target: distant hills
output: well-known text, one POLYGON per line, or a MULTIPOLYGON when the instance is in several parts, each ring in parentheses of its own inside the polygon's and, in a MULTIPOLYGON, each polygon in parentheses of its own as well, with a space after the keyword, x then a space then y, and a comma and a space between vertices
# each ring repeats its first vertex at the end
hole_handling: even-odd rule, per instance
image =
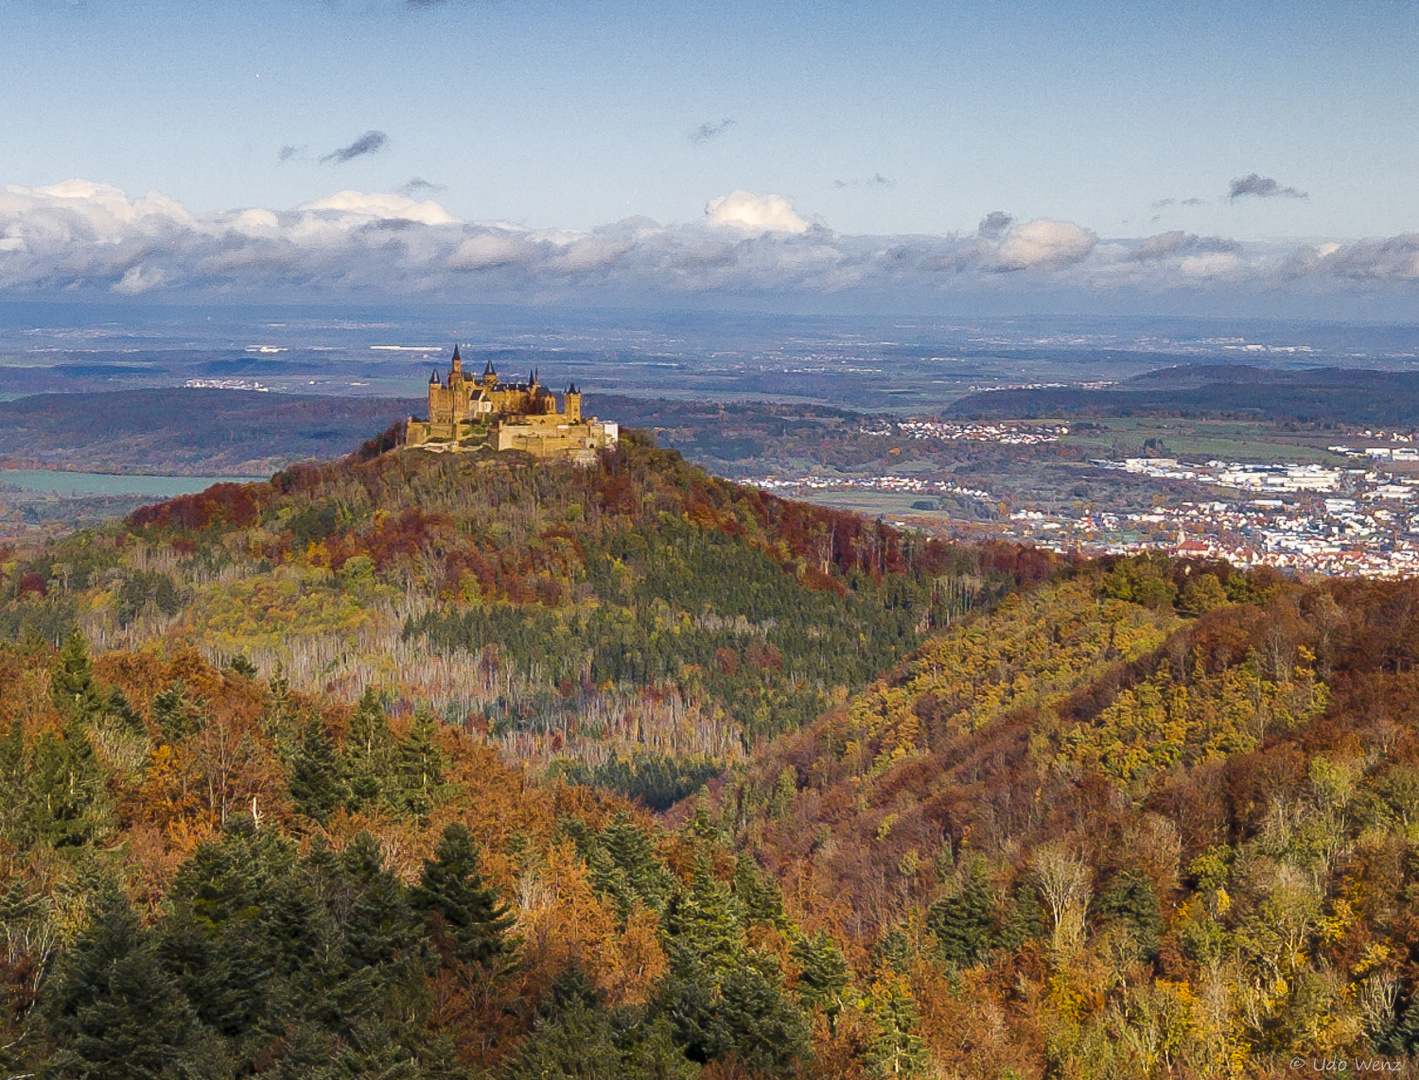
POLYGON ((1278 370, 1233 364, 1175 366, 1140 375, 1109 389, 1058 388, 1006 389, 975 393, 959 399, 946 410, 949 416, 976 419, 1076 418, 1138 416, 1174 416, 1198 418, 1245 419, 1399 427, 1419 425, 1419 372, 1397 372, 1360 369, 1320 368, 1302 371, 1278 370))
POLYGON ((178 475, 265 475, 300 459, 337 457, 370 435, 413 413, 420 403, 401 399, 295 395, 194 388, 40 394, 0 403, 0 459, 14 466, 39 465, 91 471, 162 473, 178 475))

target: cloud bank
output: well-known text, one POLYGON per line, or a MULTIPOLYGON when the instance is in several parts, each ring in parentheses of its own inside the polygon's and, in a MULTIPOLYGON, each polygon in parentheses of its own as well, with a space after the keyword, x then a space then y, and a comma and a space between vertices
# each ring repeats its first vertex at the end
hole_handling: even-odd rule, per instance
POLYGON ((412 183, 395 192, 344 191, 286 210, 251 208, 196 214, 160 192, 134 197, 109 185, 73 180, 46 187, 0 188, 0 297, 81 296, 300 299, 391 297, 529 302, 614 299, 674 305, 696 295, 839 298, 843 303, 930 303, 933 297, 1025 296, 1051 291, 1098 297, 1210 290, 1217 295, 1306 295, 1387 290, 1399 310, 1412 311, 1419 274, 1419 234, 1324 244, 1258 244, 1172 231, 1138 239, 1106 239, 1075 222, 1047 219, 1017 221, 1000 210, 987 214, 973 233, 910 236, 852 236, 806 216, 784 195, 735 191, 709 201, 700 220, 673 226, 637 217, 591 229, 533 229, 507 223, 464 221, 427 196, 433 185, 412 183))

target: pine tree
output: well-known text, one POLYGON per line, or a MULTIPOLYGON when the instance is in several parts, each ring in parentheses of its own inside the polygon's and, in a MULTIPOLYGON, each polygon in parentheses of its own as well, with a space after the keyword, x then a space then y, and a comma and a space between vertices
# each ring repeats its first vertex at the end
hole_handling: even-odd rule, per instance
POLYGON ((722 975, 740 962, 743 948, 743 932, 728 890, 714 878, 706 861, 702 858, 697 861, 690 887, 678 889, 667 907, 664 925, 668 936, 667 951, 677 972, 706 971, 717 986, 722 975))
POLYGON ((505 1080, 692 1080, 699 1072, 674 1043, 669 1024, 663 1017, 648 1018, 641 1009, 611 1009, 583 972, 575 968, 561 976, 546 998, 534 1032, 522 1043, 516 1056, 504 1070, 505 1080))
POLYGON ((769 923, 783 928, 787 928, 787 919, 784 911, 781 891, 776 881, 762 872, 752 859, 742 855, 737 863, 734 881, 734 895, 746 922, 757 921, 769 923))
POLYGON ((648 838, 622 810, 608 823, 591 843, 588 859, 596 887, 614 897, 619 916, 624 920, 637 900, 646 908, 658 912, 663 911, 675 881, 656 856, 648 838))
POLYGON ((784 992, 775 970, 763 971, 764 964, 743 963, 728 971, 722 981, 719 1008, 735 1057, 752 1071, 777 1076, 791 1075, 797 1061, 807 1055, 809 1048, 809 1026, 803 1014, 784 992))
POLYGON ((116 718, 129 733, 141 736, 146 734, 144 721, 121 690, 116 686, 111 688, 103 709, 107 715, 116 718))
POLYGON ((1388 1030, 1377 1042, 1378 1048, 1384 1052, 1402 1055, 1409 1057, 1419 1053, 1419 993, 1416 994, 1401 1011, 1397 1009, 1388 1030))
POLYGON ((1117 875, 1096 901, 1096 911, 1104 917, 1120 920, 1129 926, 1142 957, 1150 960, 1157 955, 1161 940, 1162 920, 1155 891, 1147 879, 1127 870, 1117 875))
POLYGON ((254 679, 259 673, 255 664, 244 654, 238 654, 232 658, 227 667, 236 675, 249 679, 254 679))
POLYGON ((882 935, 874 948, 871 960, 873 976, 881 977, 907 972, 914 956, 914 951, 911 941, 902 929, 894 927, 882 935))
POLYGON ((43 992, 43 1007, 56 1048, 46 1072, 54 1077, 147 1079, 186 1074, 183 1063, 190 1060, 201 1034, 198 1023, 174 982, 163 969, 152 940, 141 928, 126 898, 111 885, 101 898, 88 925, 61 960, 53 978, 43 992))
POLYGON ((184 680, 176 679, 167 690, 155 695, 152 704, 152 712, 165 744, 174 745, 196 732, 200 725, 200 715, 196 706, 187 698, 184 680))
POLYGON ((957 891, 944 897, 931 905, 928 911, 927 926, 938 938, 940 956, 949 962, 961 965, 974 964, 984 958, 988 950, 992 919, 992 898, 988 888, 983 862, 976 861, 957 891))
POLYGON ((398 811, 410 813, 421 818, 428 814, 441 785, 444 760, 434 741, 435 725, 432 717, 424 713, 415 719, 409 734, 398 747, 396 789, 391 800, 398 811))
POLYGON ((800 969, 797 992, 800 999, 808 1008, 822 1008, 833 1024, 842 1007, 841 995, 850 980, 850 973, 842 952, 824 931, 820 930, 811 938, 798 934, 793 943, 792 954, 800 969))
POLYGON ((411 958, 422 935, 418 926, 406 887, 386 865, 379 843, 368 831, 355 836, 341 853, 340 864, 350 880, 353 901, 344 922, 347 955, 353 967, 378 967, 411 958))
POLYGON ((869 1045, 867 1057, 875 1072, 884 1077, 909 1077, 923 1075, 930 1061, 925 1043, 917 1033, 920 1022, 910 990, 903 978, 895 977, 874 985, 871 1000, 871 1014, 878 1032, 869 1045))
POLYGON ((495 889, 484 886, 479 872, 478 849, 467 828, 460 823, 452 823, 445 828, 432 860, 425 860, 420 882, 413 891, 411 899, 415 909, 421 911, 432 925, 433 939, 445 957, 464 963, 490 964, 503 955, 509 946, 505 936, 514 921, 507 907, 500 903, 495 889))
POLYGON ((292 766, 291 794, 298 811, 323 824, 334 810, 346 802, 348 794, 334 742, 325 730, 319 718, 312 716, 305 726, 301 742, 292 766))
POLYGON ((100 714, 104 708, 104 698, 94 678, 86 642, 81 632, 76 629, 67 637, 51 671, 51 698, 56 708, 67 720, 86 719, 100 714))
POLYGON ((86 844, 105 831, 109 823, 110 807, 104 776, 87 734, 77 719, 68 723, 61 739, 47 732, 38 739, 35 745, 29 783, 30 818, 36 833, 55 847, 72 847, 86 844))
POLYGON ((1045 915, 1037 891, 1030 882, 1021 882, 1014 891, 1003 923, 994 945, 1011 953, 1027 942, 1041 938, 1045 929, 1045 915))
POLYGON ((393 767, 393 741, 386 714, 373 687, 364 693, 351 719, 343 745, 350 790, 350 807, 353 811, 366 804, 379 801, 389 784, 393 767))

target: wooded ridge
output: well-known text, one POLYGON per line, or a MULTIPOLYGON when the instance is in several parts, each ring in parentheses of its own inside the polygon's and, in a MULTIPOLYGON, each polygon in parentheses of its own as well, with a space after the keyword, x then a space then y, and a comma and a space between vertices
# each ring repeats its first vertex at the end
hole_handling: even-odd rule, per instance
POLYGON ((183 498, 0 562, 0 871, 5 939, 0 1069, 53 1076, 965 1077, 1290 1075, 1294 1057, 1406 1064, 1418 1045, 1419 583, 1314 582, 1158 557, 1078 561, 1011 546, 950 546, 715 480, 634 436, 590 470, 491 456, 451 460, 379 452, 183 498))

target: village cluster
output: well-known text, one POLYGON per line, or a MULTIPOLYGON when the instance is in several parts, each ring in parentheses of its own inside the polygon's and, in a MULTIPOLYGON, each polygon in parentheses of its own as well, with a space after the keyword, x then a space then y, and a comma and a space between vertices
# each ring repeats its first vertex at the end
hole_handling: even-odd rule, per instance
POLYGON ((994 501, 992 496, 987 490, 964 487, 951 481, 885 475, 863 477, 807 475, 795 478, 762 477, 749 479, 744 482, 758 488, 791 497, 803 497, 817 492, 857 490, 896 493, 943 495, 975 499, 987 502, 994 501))
POLYGON ((1069 427, 1061 425, 1005 423, 958 422, 910 419, 897 421, 880 420, 859 428, 859 434, 905 438, 924 440, 993 442, 1004 445, 1035 445, 1057 442, 1061 436, 1069 434, 1069 427))

